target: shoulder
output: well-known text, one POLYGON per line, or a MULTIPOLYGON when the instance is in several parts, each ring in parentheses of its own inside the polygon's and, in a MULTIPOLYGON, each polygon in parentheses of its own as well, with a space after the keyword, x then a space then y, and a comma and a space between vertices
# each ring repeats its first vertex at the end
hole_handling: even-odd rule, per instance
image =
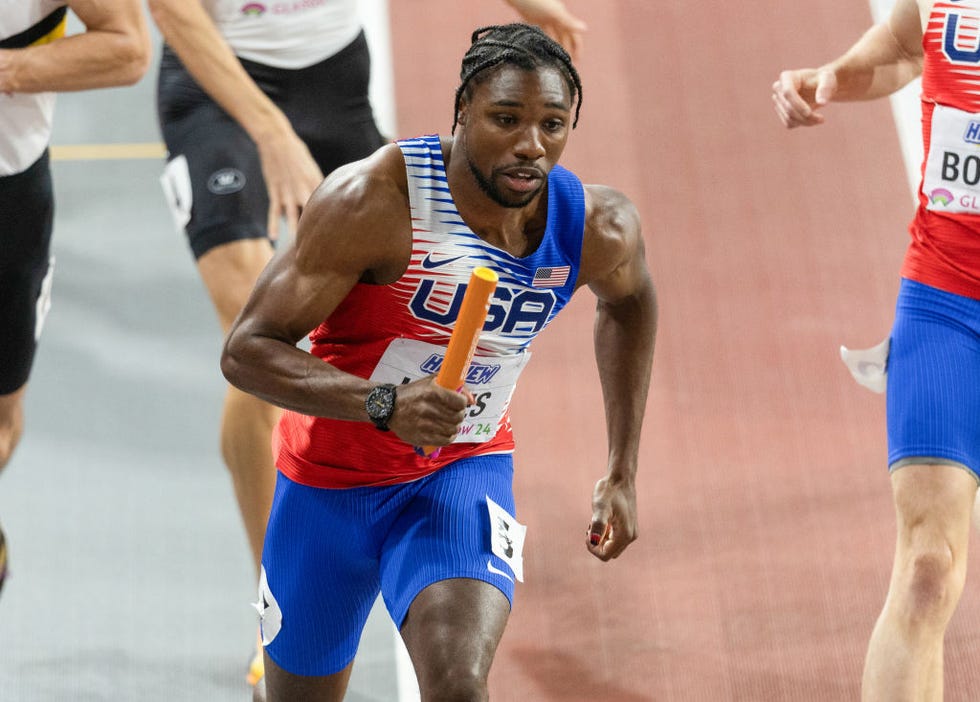
POLYGON ((586 233, 588 237, 591 229, 594 235, 627 236, 634 231, 638 234, 640 226, 639 214, 633 202, 621 191, 605 185, 584 185, 586 212, 586 233))
POLYGON ((582 255, 578 285, 593 285, 609 276, 626 264, 644 259, 644 248, 639 213, 631 200, 622 192, 612 187, 601 185, 584 185, 586 211, 582 255))
MULTIPOLYGON (((407 181, 404 158, 398 144, 391 143, 380 148, 368 157, 339 167, 327 176, 311 197, 308 207, 326 207, 340 205, 368 205, 377 198, 393 198, 408 203, 407 181)), ((369 208, 375 210, 380 208, 369 208)))
POLYGON ((633 203, 625 194, 611 187, 598 185, 585 185, 586 219, 579 275, 576 286, 588 285, 601 301, 616 302, 630 297, 650 287, 651 283, 645 260, 645 248, 639 213, 633 203))
POLYGON ((296 242, 298 258, 316 263, 324 257, 341 257, 351 265, 358 266, 375 282, 390 282, 400 276, 407 264, 411 246, 411 227, 409 197, 403 156, 397 144, 388 144, 367 158, 342 166, 330 174, 316 190, 303 210, 297 233, 296 242))

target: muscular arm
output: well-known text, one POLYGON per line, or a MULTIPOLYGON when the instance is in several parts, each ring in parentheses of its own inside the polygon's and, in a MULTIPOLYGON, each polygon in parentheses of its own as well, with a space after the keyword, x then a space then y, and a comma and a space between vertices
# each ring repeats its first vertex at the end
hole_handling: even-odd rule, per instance
POLYGON ((67 4, 86 27, 87 31, 50 42, 17 49, 0 50, 0 92, 23 93, 73 91, 134 84, 146 73, 151 52, 148 30, 139 0, 70 0, 67 4))
POLYGON ((290 230, 295 231, 300 211, 324 177, 306 146, 295 133, 287 117, 259 88, 244 69, 204 8, 198 0, 147 0, 152 16, 163 37, 201 88, 245 130, 257 146, 270 199, 268 225, 270 236, 277 236, 280 214, 285 215, 290 230))
POLYGON ((616 557, 636 538, 635 480, 638 464, 639 443, 647 396, 657 325, 657 305, 654 287, 647 269, 638 213, 626 197, 615 190, 589 186, 589 214, 580 283, 587 283, 598 299, 594 331, 595 354, 603 393, 608 442, 608 474, 597 483, 593 497, 593 516, 589 535, 599 543, 589 543, 590 551, 603 560, 616 557))
MULTIPOLYGON (((368 278, 377 283, 390 283, 402 274, 410 257, 411 235, 403 162, 397 146, 389 145, 367 160, 340 168, 315 192, 301 220, 295 245, 274 258, 258 280, 252 294, 227 336, 221 360, 222 371, 231 384, 268 402, 307 415, 368 422, 364 402, 375 383, 340 370, 297 347, 296 343, 329 316, 361 279, 368 278)), ((463 417, 466 402, 462 395, 437 387, 428 379, 400 387, 391 429, 410 444, 442 446, 450 441, 463 417)))
POLYGON ((773 85, 773 100, 776 111, 786 127, 811 126, 823 123, 825 117, 816 109, 832 101, 870 100, 888 95, 898 90, 920 75, 922 67, 922 22, 919 5, 915 0, 898 0, 886 22, 872 27, 842 56, 821 67, 782 71, 773 85))

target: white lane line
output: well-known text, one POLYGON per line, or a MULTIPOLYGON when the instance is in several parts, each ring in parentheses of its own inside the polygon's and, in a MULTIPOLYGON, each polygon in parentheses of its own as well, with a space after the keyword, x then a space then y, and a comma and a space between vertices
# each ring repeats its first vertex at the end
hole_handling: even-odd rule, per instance
MULTIPOLYGON (((378 127, 386 138, 398 138, 394 86, 393 65, 388 8, 386 0, 361 0, 358 5, 371 55, 372 67, 369 93, 378 127)), ((398 702, 420 702, 420 694, 416 676, 408 652, 396 627, 392 624, 392 642, 394 649, 398 702)))

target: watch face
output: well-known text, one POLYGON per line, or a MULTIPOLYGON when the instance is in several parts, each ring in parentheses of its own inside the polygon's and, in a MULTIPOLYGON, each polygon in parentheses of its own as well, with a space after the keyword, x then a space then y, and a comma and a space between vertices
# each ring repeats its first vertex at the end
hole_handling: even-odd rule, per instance
POLYGON ((393 386, 383 385, 373 389, 369 394, 366 400, 366 409, 369 417, 376 422, 386 422, 392 414, 394 402, 394 390, 393 386))

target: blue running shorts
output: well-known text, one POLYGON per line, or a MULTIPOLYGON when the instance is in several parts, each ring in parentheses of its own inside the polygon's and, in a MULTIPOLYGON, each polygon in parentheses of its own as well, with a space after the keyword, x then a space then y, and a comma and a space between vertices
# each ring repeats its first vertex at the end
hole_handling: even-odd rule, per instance
POLYGON ((977 478, 980 467, 980 301, 941 290, 903 278, 898 296, 887 369, 887 410, 889 470, 912 464, 948 464, 962 467, 977 478))
POLYGON ((472 578, 495 585, 513 602, 514 572, 507 562, 493 553, 491 540, 500 524, 492 524, 487 497, 514 516, 512 455, 503 453, 462 459, 416 481, 391 486, 325 490, 298 484, 279 473, 264 547, 258 606, 262 619, 262 633, 267 652, 280 668, 297 675, 322 676, 339 672, 353 660, 365 622, 380 591, 393 621, 400 627, 414 598, 428 585, 450 578, 472 578))

